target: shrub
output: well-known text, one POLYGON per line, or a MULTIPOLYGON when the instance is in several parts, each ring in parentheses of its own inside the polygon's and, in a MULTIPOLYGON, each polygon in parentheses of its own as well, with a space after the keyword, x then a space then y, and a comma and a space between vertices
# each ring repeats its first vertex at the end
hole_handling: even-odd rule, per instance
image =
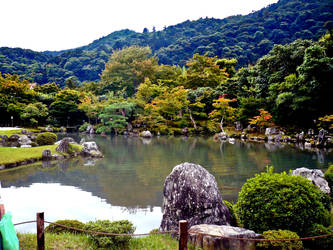
MULTIPOLYGON (((132 223, 127 220, 115 221, 111 222, 108 220, 99 220, 95 221, 91 221, 87 223, 86 224, 84 229, 99 232, 114 233, 118 233, 131 234, 133 233, 135 229, 132 223)), ((111 247, 109 246, 118 247, 125 247, 131 238, 130 236, 111 236, 95 235, 91 235, 91 237, 99 247, 111 247)))
MULTIPOLYGON (((333 236, 329 236, 331 237, 327 237, 314 239, 304 241, 305 248, 306 247, 312 249, 332 249, 333 243, 333 236)), ((327 228, 322 225, 318 224, 316 224, 308 230, 307 236, 316 236, 328 234, 332 234, 333 232, 331 229, 327 228)))
MULTIPOLYGON (((257 249, 272 249, 287 250, 291 249, 295 250, 299 249, 303 249, 303 245, 302 241, 264 241, 262 242, 258 242, 256 246, 257 246, 257 249)), ((264 239, 274 240, 279 239, 295 239, 300 238, 297 233, 287 230, 268 230, 270 231, 265 231, 262 235, 264 239)))
POLYGON ((322 198, 320 190, 308 180, 300 176, 292 176, 285 173, 273 173, 272 168, 266 173, 257 174, 254 178, 248 179, 241 189, 236 207, 236 212, 239 217, 240 221, 245 227, 260 233, 267 230, 284 229, 290 230, 296 232, 301 236, 305 234, 308 228, 317 223, 320 224, 329 225, 330 221, 330 215, 321 201, 322 198))
MULTIPOLYGON (((45 229, 45 232, 52 233, 62 233, 66 232, 73 233, 82 233, 82 232, 71 229, 69 229, 59 226, 53 224, 49 224, 45 229)), ((85 226, 85 224, 77 220, 59 220, 55 222, 55 223, 63 225, 80 229, 83 229, 85 226)))
POLYGON ((79 128, 80 133, 81 132, 85 132, 87 130, 88 126, 89 126, 91 125, 87 122, 83 123, 79 128))
POLYGON ((39 146, 46 145, 52 145, 56 142, 57 138, 57 135, 51 132, 43 132, 45 133, 41 133, 37 135, 36 141, 39 146))
POLYGON ((333 165, 330 165, 329 167, 324 174, 324 176, 326 180, 327 181, 329 186, 331 190, 331 196, 333 196, 333 165))
POLYGON ((223 201, 224 203, 227 207, 229 211, 231 218, 231 226, 235 226, 235 227, 239 226, 238 219, 236 214, 234 210, 234 205, 230 202, 225 200, 223 201))

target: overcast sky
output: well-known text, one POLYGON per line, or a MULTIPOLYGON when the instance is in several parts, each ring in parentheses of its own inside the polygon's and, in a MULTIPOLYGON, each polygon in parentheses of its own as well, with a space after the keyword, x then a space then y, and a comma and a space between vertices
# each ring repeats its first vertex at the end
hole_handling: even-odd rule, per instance
POLYGON ((258 10, 272 3, 276 3, 278 0, 165 0, 161 1, 157 0, 0 0, 0 46, 17 47, 26 48, 38 51, 68 49, 86 45, 99 38, 107 35, 114 31, 127 28, 141 33, 146 26, 151 31, 154 25, 158 31, 164 27, 172 25, 188 20, 196 20, 202 17, 224 18, 232 15, 243 14, 247 14, 255 10, 258 10))

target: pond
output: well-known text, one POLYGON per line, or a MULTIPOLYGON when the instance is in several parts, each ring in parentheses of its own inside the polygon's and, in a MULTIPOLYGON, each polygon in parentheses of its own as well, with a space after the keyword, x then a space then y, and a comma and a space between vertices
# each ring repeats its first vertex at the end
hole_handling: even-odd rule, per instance
MULTIPOLYGON (((21 167, 0 173, 0 180, 2 184, 1 196, 7 210, 13 214, 13 223, 35 219, 36 212, 45 212, 45 220, 52 221, 63 219, 75 219, 85 222, 98 219, 108 219, 113 220, 128 219, 136 226, 136 233, 148 233, 151 229, 158 228, 162 217, 163 184, 166 177, 172 171, 173 167, 183 162, 190 162, 199 164, 208 170, 215 177, 224 199, 236 202, 238 193, 247 178, 251 178, 257 173, 265 171, 267 165, 273 165, 276 172, 286 171, 300 167, 325 169, 333 162, 333 155, 324 151, 315 150, 310 152, 284 145, 276 145, 260 143, 246 143, 238 140, 233 144, 226 142, 218 143, 209 138, 195 137, 184 138, 180 137, 156 137, 151 139, 133 138, 123 136, 111 137, 94 136, 93 138, 77 134, 69 134, 78 141, 83 137, 88 141, 92 140, 96 141, 105 157, 97 160, 90 160, 79 158, 66 160, 49 165, 36 164, 32 166, 21 167)), ((34 232, 36 227, 34 223, 15 227, 19 232, 34 232)))

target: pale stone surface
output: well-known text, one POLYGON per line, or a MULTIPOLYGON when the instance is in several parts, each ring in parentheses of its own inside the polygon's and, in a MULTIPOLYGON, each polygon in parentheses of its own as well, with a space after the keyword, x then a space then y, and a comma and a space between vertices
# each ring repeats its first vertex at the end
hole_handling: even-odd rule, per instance
POLYGON ((194 246, 206 249, 225 249, 250 250, 255 249, 255 242, 251 241, 232 239, 221 238, 221 237, 246 238, 257 238, 261 235, 255 233, 254 231, 242 228, 223 225, 222 226, 214 225, 203 224, 192 226, 189 230, 189 240, 194 246))
POLYGON ((141 137, 147 138, 151 138, 152 136, 151 132, 147 130, 146 131, 142 131, 140 134, 141 137))
POLYGON ((27 135, 25 135, 21 136, 18 140, 18 141, 22 148, 22 145, 30 145, 32 142, 28 137, 27 135))
POLYGON ((228 134, 225 132, 221 132, 219 133, 214 135, 214 139, 223 140, 229 139, 228 138, 228 134))
POLYGON ((302 167, 304 168, 298 168, 292 171, 292 175, 298 175, 308 179, 314 184, 322 191, 325 193, 330 194, 331 191, 329 186, 327 182, 324 178, 324 175, 322 171, 318 169, 309 169, 302 167))
POLYGON ((277 132, 276 128, 270 127, 272 128, 266 128, 265 131, 265 135, 268 135, 266 136, 271 135, 277 134, 277 132))
POLYGON ((58 145, 62 142, 60 141, 66 140, 70 143, 73 144, 77 144, 77 142, 72 138, 70 137, 66 137, 61 140, 54 143, 57 145, 58 145))
POLYGON ((231 220, 229 210, 224 204, 214 176, 209 173, 209 172, 199 165, 191 163, 184 163, 175 167, 165 181, 163 192, 164 196, 163 201, 163 216, 159 231, 163 231, 177 229, 179 220, 187 220, 190 226, 202 224, 230 225, 231 220))
POLYGON ((44 129, 48 132, 53 132, 53 129, 49 126, 48 126, 44 129))
POLYGON ((97 145, 96 142, 92 141, 88 142, 85 142, 82 144, 83 148, 81 152, 84 156, 86 156, 96 158, 102 158, 103 156, 103 155, 99 150, 97 145))

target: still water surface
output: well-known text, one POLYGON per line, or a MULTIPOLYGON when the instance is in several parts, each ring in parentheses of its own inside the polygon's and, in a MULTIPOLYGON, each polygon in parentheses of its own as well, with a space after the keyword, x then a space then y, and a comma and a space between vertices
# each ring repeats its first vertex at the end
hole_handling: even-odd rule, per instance
MULTIPOLYGON (((108 219, 113 220, 128 219, 135 225, 138 233, 145 233, 159 226, 162 216, 162 191, 165 178, 171 172, 173 167, 183 162, 193 162, 201 165, 214 175, 222 194, 223 199, 236 202, 238 192, 245 181, 256 173, 264 171, 267 165, 273 165, 276 172, 286 171, 300 167, 317 168, 323 169, 333 162, 333 154, 320 151, 309 152, 293 148, 287 145, 277 145, 237 142, 233 145, 228 142, 218 143, 209 138, 192 137, 188 138, 174 137, 164 137, 148 139, 122 137, 106 137, 98 136, 91 138, 76 134, 69 135, 79 141, 83 136, 87 141, 92 140, 96 141, 105 157, 95 161, 79 158, 67 160, 50 165, 36 164, 32 166, 13 169, 9 171, 0 172, 2 187, 0 194, 7 210, 13 214, 13 223, 29 220, 34 220, 37 212, 45 212, 45 220, 52 221, 63 219, 75 219, 85 222, 98 219, 108 219)), ((23 232, 35 232, 35 224, 17 226, 17 230, 23 232)))

